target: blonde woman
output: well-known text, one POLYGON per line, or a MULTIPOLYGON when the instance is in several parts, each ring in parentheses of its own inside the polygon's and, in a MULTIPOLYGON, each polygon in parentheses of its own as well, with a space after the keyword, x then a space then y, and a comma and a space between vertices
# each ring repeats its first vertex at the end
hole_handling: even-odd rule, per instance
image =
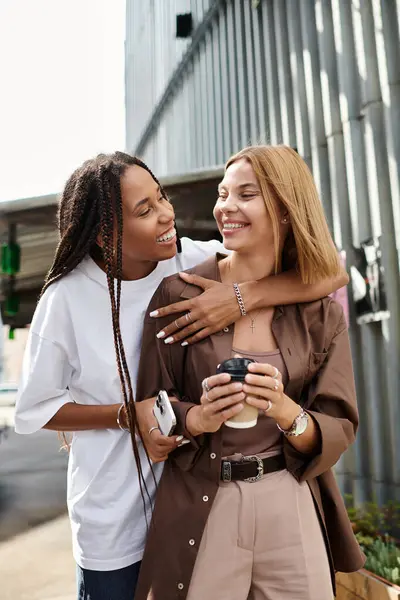
MULTIPOLYGON (((194 346, 171 346, 160 341, 154 344, 156 331, 153 321, 146 317, 138 386, 138 400, 155 395, 161 388, 181 401, 173 403, 178 425, 176 432, 190 439, 190 443, 170 453, 158 490, 152 523, 146 547, 136 599, 173 600, 332 600, 334 593, 334 572, 358 570, 364 559, 355 539, 331 468, 354 440, 358 419, 348 334, 342 308, 331 299, 247 312, 239 289, 242 281, 259 279, 295 265, 307 284, 339 273, 338 259, 310 171, 297 153, 286 146, 247 147, 228 161, 214 212, 226 248, 232 251, 229 256, 216 255, 191 272, 235 287, 243 316, 236 324, 194 346), (236 354, 253 359, 243 382, 233 382, 227 373, 215 375, 218 364, 236 354), (257 423, 249 428, 232 427, 232 420, 242 421, 251 406, 257 423)), ((148 309, 198 295, 201 290, 172 276, 162 282, 148 309)))

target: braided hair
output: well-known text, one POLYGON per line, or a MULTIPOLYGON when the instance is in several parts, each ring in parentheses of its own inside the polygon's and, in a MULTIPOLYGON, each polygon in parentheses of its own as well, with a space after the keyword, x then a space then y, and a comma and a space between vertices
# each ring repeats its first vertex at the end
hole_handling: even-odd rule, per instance
MULTIPOLYGON (((90 253, 97 249, 96 241, 100 233, 102 238, 102 258, 106 275, 109 293, 116 360, 131 438, 134 457, 138 471, 141 494, 145 508, 144 489, 150 501, 150 498, 142 468, 135 432, 142 436, 138 427, 132 387, 120 326, 120 311, 122 268, 122 242, 123 222, 121 189, 120 180, 127 168, 134 165, 140 166, 147 171, 159 186, 158 180, 147 166, 139 158, 120 152, 109 155, 101 154, 95 158, 84 162, 82 166, 76 170, 68 180, 61 196, 57 218, 60 238, 52 265, 47 275, 41 294, 51 285, 69 273, 90 253)), ((180 241, 178 237, 177 248, 181 251, 180 241)), ((160 185, 161 193, 165 194, 160 185)))

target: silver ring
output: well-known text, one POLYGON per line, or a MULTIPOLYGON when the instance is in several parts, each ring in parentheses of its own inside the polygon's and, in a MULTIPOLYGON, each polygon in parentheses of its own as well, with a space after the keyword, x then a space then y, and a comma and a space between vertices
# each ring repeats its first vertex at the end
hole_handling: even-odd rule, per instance
POLYGON ((185 316, 187 321, 190 322, 192 322, 192 318, 190 310, 185 316))
POLYGON ((150 436, 151 434, 154 430, 159 430, 159 427, 158 426, 154 426, 150 428, 148 433, 149 433, 150 436))
POLYGON ((208 382, 208 378, 205 378, 202 383, 203 390, 206 392, 206 398, 209 391, 210 393, 210 388, 208 382))
POLYGON ((279 375, 279 371, 276 366, 275 368, 274 366, 275 372, 275 373, 272 377, 272 378, 277 379, 279 375))
POLYGON ((180 326, 177 322, 177 320, 175 320, 174 323, 178 330, 179 328, 180 330, 180 326))
POLYGON ((272 406, 272 403, 269 399, 268 401, 268 408, 264 410, 264 412, 265 414, 269 412, 271 410, 272 406))

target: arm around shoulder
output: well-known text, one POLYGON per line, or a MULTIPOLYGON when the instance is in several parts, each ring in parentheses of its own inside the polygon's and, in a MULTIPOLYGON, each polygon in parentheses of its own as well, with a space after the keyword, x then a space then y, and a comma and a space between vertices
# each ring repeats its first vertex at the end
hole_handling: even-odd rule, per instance
POLYGON ((252 310, 272 306, 311 302, 325 297, 348 284, 349 278, 345 270, 342 267, 340 272, 337 276, 325 279, 313 284, 307 284, 302 282, 300 274, 294 269, 256 281, 241 284, 241 289, 246 308, 252 310))

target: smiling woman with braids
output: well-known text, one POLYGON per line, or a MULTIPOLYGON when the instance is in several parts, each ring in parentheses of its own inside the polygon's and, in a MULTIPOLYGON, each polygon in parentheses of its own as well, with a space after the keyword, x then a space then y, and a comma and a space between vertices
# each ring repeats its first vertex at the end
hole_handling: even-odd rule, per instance
MULTIPOLYGON (((161 474, 162 464, 150 464, 143 443, 153 437, 152 458, 157 463, 183 440, 177 437, 165 438, 158 431, 148 432, 154 424, 151 399, 140 404, 140 432, 138 428, 134 399, 144 315, 152 295, 164 277, 195 265, 224 247, 218 242, 197 242, 176 236, 174 211, 158 181, 145 164, 138 159, 119 152, 112 155, 101 155, 84 163, 68 180, 61 198, 58 221, 60 241, 30 328, 16 410, 16 431, 25 435, 43 428, 72 433, 68 474, 68 506, 72 529, 74 557, 78 565, 78 599, 83 600, 132 600, 140 565, 156 482, 161 474)), ((232 286, 185 275, 186 280, 206 289, 201 296, 185 302, 184 308, 191 316, 177 321, 178 326, 192 320, 191 335, 197 331, 197 339, 220 330, 241 316, 232 286)), ((293 272, 240 286, 248 307, 308 300, 324 296, 345 283, 345 275, 314 285, 302 285, 299 275, 293 272)))

